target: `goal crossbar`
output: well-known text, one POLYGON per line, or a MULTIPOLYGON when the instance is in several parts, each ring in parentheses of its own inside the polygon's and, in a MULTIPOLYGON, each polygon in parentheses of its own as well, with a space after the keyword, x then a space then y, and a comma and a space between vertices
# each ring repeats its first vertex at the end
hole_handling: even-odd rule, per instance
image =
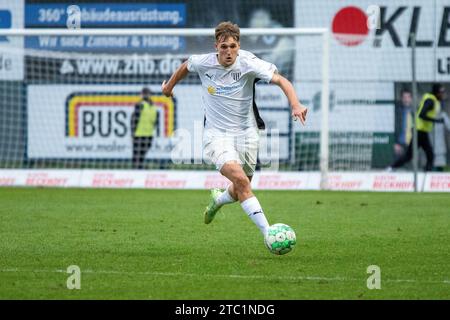
MULTIPOLYGON (((0 29, 0 36, 78 36, 82 35, 93 36, 103 36, 107 35, 116 36, 138 35, 181 36, 207 36, 214 35, 214 29, 206 28, 182 28, 160 29, 150 28, 146 29, 142 28, 123 28, 119 29, 113 28, 96 28, 74 29, 66 29, 61 28, 57 29, 0 29)), ((240 31, 241 35, 304 35, 325 34, 329 31, 325 28, 241 28, 240 31)))

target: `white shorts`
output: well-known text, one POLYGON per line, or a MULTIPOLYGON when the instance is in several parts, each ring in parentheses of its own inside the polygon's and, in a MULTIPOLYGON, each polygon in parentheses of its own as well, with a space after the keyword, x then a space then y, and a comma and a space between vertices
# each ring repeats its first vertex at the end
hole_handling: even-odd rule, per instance
POLYGON ((242 167, 247 176, 252 176, 255 170, 259 145, 259 133, 257 128, 251 128, 239 133, 226 133, 216 129, 204 129, 203 140, 204 155, 206 162, 213 163, 219 171, 226 162, 235 161, 239 163, 242 167))

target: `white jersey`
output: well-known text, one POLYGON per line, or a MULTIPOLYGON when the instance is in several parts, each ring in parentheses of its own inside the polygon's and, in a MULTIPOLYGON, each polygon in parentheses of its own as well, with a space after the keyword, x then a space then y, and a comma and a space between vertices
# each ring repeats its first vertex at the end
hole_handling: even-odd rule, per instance
POLYGON ((267 83, 271 81, 274 73, 277 69, 275 65, 260 59, 248 51, 240 50, 234 64, 228 67, 222 66, 219 62, 216 53, 212 53, 199 55, 193 55, 189 57, 187 67, 190 72, 197 72, 201 80, 202 86, 202 102, 205 113, 206 121, 205 127, 209 129, 211 128, 218 129, 222 131, 241 132, 246 129, 251 128, 256 128, 256 121, 253 111, 254 83, 255 79, 259 79, 267 83))

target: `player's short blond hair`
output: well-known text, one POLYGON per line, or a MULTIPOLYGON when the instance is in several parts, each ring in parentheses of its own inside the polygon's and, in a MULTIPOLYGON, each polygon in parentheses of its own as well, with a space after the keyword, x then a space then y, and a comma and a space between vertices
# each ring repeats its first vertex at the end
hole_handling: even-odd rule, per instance
POLYGON ((225 21, 227 22, 222 22, 216 26, 215 31, 215 36, 216 42, 218 42, 222 40, 226 40, 229 37, 231 37, 238 42, 240 41, 240 30, 238 25, 233 23, 229 21, 225 21))

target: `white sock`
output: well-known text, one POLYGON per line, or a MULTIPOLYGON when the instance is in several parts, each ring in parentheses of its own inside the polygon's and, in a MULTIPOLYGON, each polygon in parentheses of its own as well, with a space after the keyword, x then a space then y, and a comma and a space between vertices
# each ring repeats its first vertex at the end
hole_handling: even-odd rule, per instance
POLYGON ((229 190, 229 185, 226 190, 216 199, 216 203, 219 205, 222 205, 232 203, 237 201, 230 195, 229 190))
POLYGON ((255 196, 252 197, 246 200, 241 203, 241 206, 243 209, 264 235, 266 231, 269 226, 269 224, 265 216, 260 204, 258 200, 255 196))

